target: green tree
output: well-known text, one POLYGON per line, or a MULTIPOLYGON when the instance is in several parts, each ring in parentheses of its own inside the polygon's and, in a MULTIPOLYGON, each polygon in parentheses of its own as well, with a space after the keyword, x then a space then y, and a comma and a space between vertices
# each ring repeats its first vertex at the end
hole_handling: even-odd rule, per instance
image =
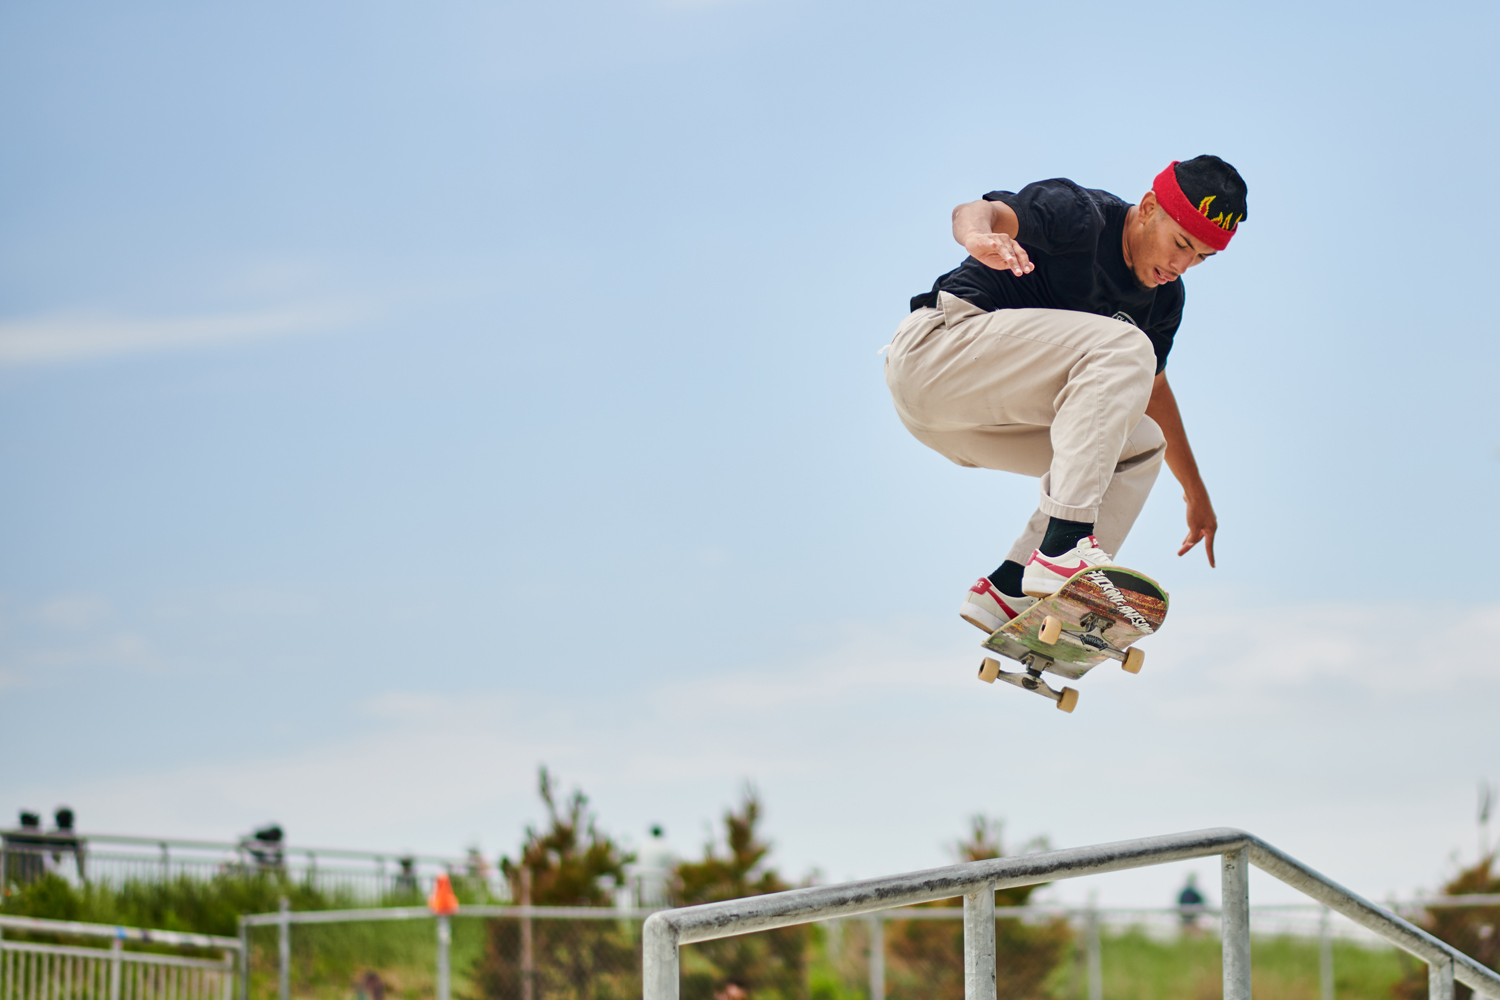
MULTIPOLYGON (((1492 969, 1500 970, 1500 906, 1486 907, 1435 907, 1427 911, 1424 927, 1436 937, 1492 969)), ((1482 858, 1476 865, 1462 871, 1443 888, 1444 895, 1500 894, 1500 875, 1493 871, 1495 858, 1492 854, 1482 858)), ((1426 1000, 1428 994, 1427 965, 1415 962, 1413 967, 1392 989, 1397 1000, 1426 1000)), ((1455 983, 1455 1000, 1470 1000, 1473 990, 1461 983, 1455 983)))
MULTIPOLYGON (((945 1000, 960 1000, 963 996, 963 921, 956 920, 890 920, 885 923, 888 990, 893 997, 945 1000)), ((1028 1000, 1042 995, 1045 981, 1067 952, 1072 936, 1065 918, 1041 923, 1025 923, 1013 917, 999 917, 996 922, 997 1000, 1028 1000)), ((978 815, 972 818, 969 836, 954 846, 959 861, 980 861, 1004 856, 1001 824, 978 815)), ((997 907, 1024 906, 1040 884, 998 890, 995 894, 997 907)), ((1045 849, 1045 842, 1039 840, 1027 845, 1029 849, 1045 849)), ((925 905, 937 907, 955 905, 951 899, 925 905)))
MULTIPOLYGON (((501 857, 500 868, 510 885, 513 899, 541 906, 607 906, 611 901, 611 889, 625 881, 625 866, 634 858, 600 829, 580 789, 561 801, 552 775, 543 766, 539 773, 539 792, 548 812, 548 825, 542 831, 529 826, 517 858, 501 857)), ((639 958, 629 930, 612 921, 540 919, 531 921, 535 1000, 615 1000, 640 995, 639 958)), ((480 995, 488 1000, 519 1000, 522 996, 522 925, 518 919, 502 919, 489 923, 484 950, 473 973, 480 995)))
MULTIPOLYGON (((799 1000, 806 995, 806 928, 797 926, 691 945, 683 950, 682 1000, 710 1000, 716 988, 728 981, 738 982, 755 1000, 799 1000)), ((761 818, 761 804, 755 788, 746 786, 739 808, 728 810, 724 816, 725 840, 722 854, 713 842, 706 844, 702 861, 681 861, 674 869, 672 895, 673 905, 689 905, 733 899, 781 891, 792 887, 765 863, 772 847, 756 831, 761 818)))

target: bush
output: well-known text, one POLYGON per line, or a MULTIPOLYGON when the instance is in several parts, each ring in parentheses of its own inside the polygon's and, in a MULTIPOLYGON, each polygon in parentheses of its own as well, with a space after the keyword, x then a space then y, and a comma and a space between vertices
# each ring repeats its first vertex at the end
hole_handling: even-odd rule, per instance
MULTIPOLYGON (((1500 968, 1500 907, 1438 907, 1427 911, 1422 926, 1436 937, 1492 969, 1500 968)), ((1443 887, 1443 895, 1500 894, 1500 876, 1493 873, 1494 855, 1490 854, 1443 887)), ((1413 961, 1405 976, 1392 989, 1397 1000, 1426 1000, 1428 993, 1427 965, 1413 961)), ((1472 989, 1460 983, 1455 983, 1455 1000, 1469 1000, 1473 995, 1472 989)))
MULTIPOLYGON (((528 827, 518 860, 501 859, 501 870, 510 883, 514 900, 549 906, 607 906, 611 901, 609 888, 625 883, 625 866, 634 858, 600 830, 582 792, 577 790, 561 804, 557 800, 551 775, 542 767, 538 787, 549 814, 549 826, 544 832, 528 827)), ((624 1000, 640 993, 639 962, 631 931, 610 920, 531 920, 535 1000, 624 1000)), ((484 951, 474 969, 472 978, 479 995, 487 1000, 519 1000, 523 996, 522 925, 518 919, 490 921, 486 934, 484 951)))
POLYGON ((91 883, 75 885, 50 872, 27 885, 12 888, 5 896, 0 912, 16 915, 228 936, 237 934, 237 920, 241 914, 276 911, 282 896, 288 897, 294 910, 328 909, 354 905, 351 898, 270 874, 222 875, 208 880, 182 876, 166 881, 128 881, 119 886, 91 883))
MULTIPOLYGON (((808 990, 805 973, 808 930, 803 925, 689 945, 682 950, 682 1000, 711 1000, 717 988, 732 980, 757 999, 803 1000, 808 990)), ((674 905, 681 906, 740 898, 791 889, 775 870, 764 865, 771 846, 760 839, 756 827, 761 817, 761 806, 754 788, 746 788, 740 807, 725 812, 725 852, 721 854, 713 843, 706 845, 702 862, 681 862, 675 868, 671 894, 674 905)))

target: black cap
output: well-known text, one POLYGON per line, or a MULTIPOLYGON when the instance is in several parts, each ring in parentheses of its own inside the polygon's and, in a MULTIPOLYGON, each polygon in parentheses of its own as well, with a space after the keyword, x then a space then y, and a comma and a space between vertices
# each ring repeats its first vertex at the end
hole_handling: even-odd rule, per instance
POLYGON ((1223 229, 1232 230, 1247 217, 1247 185, 1237 170, 1221 158, 1211 155, 1202 155, 1177 163, 1174 170, 1178 185, 1195 210, 1223 229))

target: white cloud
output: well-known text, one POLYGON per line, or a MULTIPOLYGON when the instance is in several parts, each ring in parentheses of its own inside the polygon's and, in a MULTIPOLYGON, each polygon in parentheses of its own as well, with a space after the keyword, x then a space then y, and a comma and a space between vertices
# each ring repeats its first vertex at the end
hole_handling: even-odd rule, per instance
MULTIPOLYGON (((1446 649, 1393 629, 1378 609, 1332 603, 1310 608, 1246 608, 1178 615, 1150 645, 1146 672, 1132 677, 1107 664, 1074 684, 1084 696, 1071 717, 1023 691, 975 681, 979 633, 960 638, 946 622, 930 630, 850 622, 822 652, 632 690, 596 689, 585 674, 571 687, 546 691, 387 691, 341 706, 363 720, 357 734, 298 749, 248 748, 215 766, 195 761, 49 790, 87 812, 91 824, 138 832, 225 837, 274 817, 305 843, 455 851, 477 835, 493 849, 512 846, 523 822, 536 820, 535 767, 544 762, 592 796, 607 829, 630 831, 662 819, 681 836, 715 817, 747 778, 764 790, 781 865, 794 874, 818 865, 835 878, 907 870, 943 862, 942 845, 960 834, 964 817, 979 810, 1006 817, 1015 843, 1042 832, 1063 846, 1218 825, 1244 826, 1370 895, 1436 884, 1452 846, 1467 846, 1472 774, 1433 770, 1433 757, 1491 763, 1500 747, 1487 707, 1500 692, 1495 655, 1451 660, 1446 649)), ((1115 903, 1152 902, 1182 875, 1160 872, 1112 878, 1104 898, 1115 903)), ((1447 635, 1484 634, 1500 616, 1495 606, 1456 614, 1447 635)), ((1057 890, 1072 899, 1090 887, 1070 884, 1057 890)), ((1412 621, 1440 621, 1435 611, 1417 611, 1412 621)), ((1291 901, 1279 888, 1260 901, 1291 901)))
POLYGON ((345 304, 328 303, 279 309, 215 314, 186 317, 134 319, 98 316, 57 316, 0 322, 0 366, 59 363, 99 357, 257 340, 326 331, 346 327, 366 317, 367 311, 345 304))
POLYGON ((97 595, 81 594, 57 597, 42 604, 33 611, 36 619, 56 629, 75 632, 93 628, 108 618, 113 610, 109 600, 97 595))

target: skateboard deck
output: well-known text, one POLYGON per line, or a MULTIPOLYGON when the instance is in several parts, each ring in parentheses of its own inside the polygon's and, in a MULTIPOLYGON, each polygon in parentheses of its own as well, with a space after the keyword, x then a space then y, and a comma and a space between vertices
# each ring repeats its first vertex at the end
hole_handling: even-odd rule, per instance
POLYGON ((997 660, 987 657, 980 663, 979 678, 989 684, 999 679, 1052 699, 1064 712, 1073 712, 1079 693, 1069 686, 1055 691, 1043 679, 1044 672, 1075 680, 1106 659, 1119 660, 1126 671, 1137 674, 1144 662, 1144 651, 1133 646, 1137 640, 1160 630, 1168 607, 1168 595, 1153 579, 1122 567, 1110 566, 1078 572, 1050 597, 1044 598, 984 640, 982 647, 1018 663, 1023 671, 1004 671, 997 660))

